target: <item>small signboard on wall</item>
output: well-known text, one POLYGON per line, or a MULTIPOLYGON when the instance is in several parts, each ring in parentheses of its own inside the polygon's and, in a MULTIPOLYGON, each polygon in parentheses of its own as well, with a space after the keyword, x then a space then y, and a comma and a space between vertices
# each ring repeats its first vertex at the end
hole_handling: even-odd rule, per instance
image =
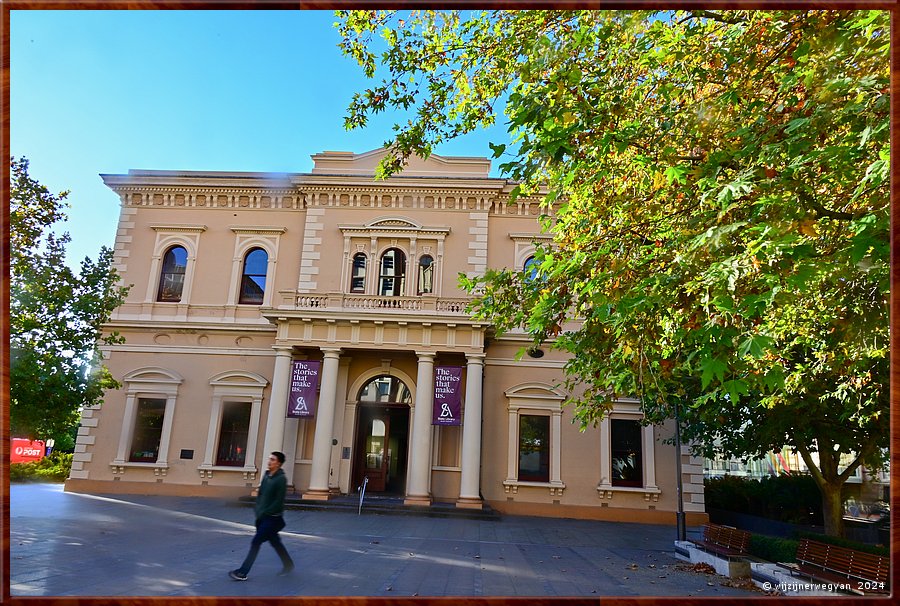
POLYGON ((287 418, 302 418, 315 416, 320 369, 320 361, 294 360, 292 366, 289 401, 287 411, 287 418))
POLYGON ((454 366, 435 366, 433 418, 432 425, 438 425, 457 426, 461 424, 461 402, 462 368, 454 366))

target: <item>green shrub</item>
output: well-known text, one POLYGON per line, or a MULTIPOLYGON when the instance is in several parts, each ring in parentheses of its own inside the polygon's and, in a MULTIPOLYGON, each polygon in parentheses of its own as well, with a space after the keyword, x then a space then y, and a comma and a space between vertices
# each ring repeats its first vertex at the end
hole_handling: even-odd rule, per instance
POLYGON ((857 542, 839 537, 824 535, 803 531, 796 531, 794 534, 799 540, 804 538, 820 542, 848 548, 863 552, 884 556, 889 556, 890 552, 886 547, 857 542))
POLYGON ((764 560, 771 562, 795 562, 797 547, 800 541, 754 534, 751 537, 748 552, 752 555, 764 560))
POLYGON ((39 461, 26 463, 10 463, 10 482, 64 482, 68 477, 71 469, 73 454, 55 451, 49 456, 39 461))

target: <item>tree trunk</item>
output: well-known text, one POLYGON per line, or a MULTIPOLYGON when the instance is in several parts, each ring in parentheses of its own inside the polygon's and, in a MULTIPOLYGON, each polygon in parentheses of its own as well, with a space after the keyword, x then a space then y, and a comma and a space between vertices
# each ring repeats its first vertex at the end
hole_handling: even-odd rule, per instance
POLYGON ((842 489, 843 483, 829 483, 820 483, 819 487, 822 494, 822 500, 824 524, 824 531, 826 535, 838 537, 842 536, 843 523, 842 494, 842 489))
POLYGON ((843 528, 843 515, 842 486, 859 465, 863 457, 859 456, 842 472, 838 474, 839 452, 834 449, 832 445, 823 439, 818 439, 819 447, 818 467, 812 457, 809 450, 803 443, 798 443, 797 447, 811 475, 815 481, 821 493, 825 534, 830 536, 841 537, 843 528))

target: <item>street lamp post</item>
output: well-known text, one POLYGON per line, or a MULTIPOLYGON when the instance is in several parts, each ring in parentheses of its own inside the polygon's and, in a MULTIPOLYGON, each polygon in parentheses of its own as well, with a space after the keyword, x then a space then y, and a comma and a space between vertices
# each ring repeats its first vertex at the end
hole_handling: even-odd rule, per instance
POLYGON ((679 541, 686 541, 686 533, 685 516, 683 504, 683 484, 681 454, 680 423, 678 404, 677 397, 674 402, 674 411, 676 427, 675 432, 676 462, 676 481, 677 503, 676 517, 677 537, 679 541))

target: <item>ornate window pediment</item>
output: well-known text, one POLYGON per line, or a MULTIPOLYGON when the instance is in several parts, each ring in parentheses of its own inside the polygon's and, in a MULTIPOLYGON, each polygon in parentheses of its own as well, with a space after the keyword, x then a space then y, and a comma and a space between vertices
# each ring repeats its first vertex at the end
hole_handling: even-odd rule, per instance
POLYGON ((390 237, 413 238, 426 238, 442 241, 450 231, 450 227, 427 227, 403 216, 382 216, 362 225, 344 225, 338 226, 346 237, 390 237))
POLYGON ((394 229, 398 228, 413 229, 417 230, 422 228, 422 226, 408 219, 401 217, 383 217, 374 220, 366 224, 365 227, 370 228, 385 228, 394 229))

